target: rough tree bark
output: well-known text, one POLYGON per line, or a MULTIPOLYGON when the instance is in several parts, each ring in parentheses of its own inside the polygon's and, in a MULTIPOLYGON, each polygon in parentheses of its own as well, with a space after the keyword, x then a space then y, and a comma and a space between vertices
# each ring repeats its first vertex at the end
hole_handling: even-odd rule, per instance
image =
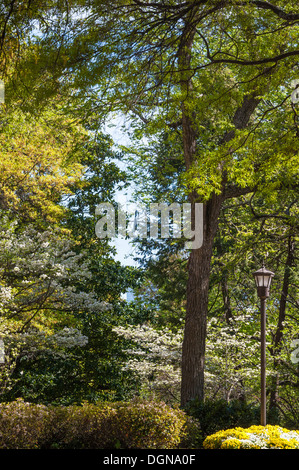
MULTIPOLYGON (((182 353, 181 405, 183 406, 189 401, 196 398, 200 400, 204 400, 204 379, 206 332, 208 305, 210 270, 214 240, 217 232, 219 217, 222 205, 225 199, 239 195, 241 190, 244 195, 253 189, 247 187, 244 191, 239 188, 226 188, 225 174, 223 170, 222 174, 223 188, 220 195, 215 194, 204 204, 203 219, 203 244, 201 248, 192 250, 188 264, 188 279, 186 297, 186 312, 182 353)), ((190 70, 193 40, 196 29, 195 13, 193 11, 190 23, 186 23, 183 33, 179 53, 180 69, 184 71, 181 78, 181 88, 183 96, 188 101, 192 95, 192 75, 185 72, 190 70)), ((188 112, 183 100, 182 107, 182 125, 184 154, 186 169, 190 168, 197 157, 197 144, 198 136, 195 123, 197 117, 188 112)), ((246 127, 260 100, 255 92, 244 97, 243 101, 234 114, 233 121, 235 129, 242 129, 246 127)), ((235 131, 231 130, 221 137, 221 143, 225 144, 234 138, 235 131)), ((200 202, 195 192, 189 195, 191 203, 200 202)))
POLYGON ((188 274, 186 312, 183 347, 182 352, 182 369, 181 402, 183 406, 190 400, 196 398, 203 401, 204 395, 204 376, 206 332, 210 270, 214 240, 217 232, 219 216, 223 200, 223 195, 219 196, 214 195, 204 206, 204 212, 203 216, 204 224, 204 242, 201 248, 192 250, 188 264, 188 274))

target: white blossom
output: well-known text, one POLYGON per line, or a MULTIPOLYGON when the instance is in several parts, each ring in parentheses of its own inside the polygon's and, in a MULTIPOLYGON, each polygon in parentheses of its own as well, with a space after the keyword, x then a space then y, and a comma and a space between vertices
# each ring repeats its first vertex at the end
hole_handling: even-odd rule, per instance
POLYGON ((174 334, 167 328, 157 330, 147 325, 140 326, 116 327, 112 329, 119 335, 130 340, 138 346, 130 347, 125 352, 133 357, 122 365, 124 370, 130 370, 140 378, 143 384, 144 393, 153 393, 166 400, 177 399, 179 394, 181 374, 180 367, 180 362, 182 339, 182 333, 174 334))
POLYGON ((47 334, 43 331, 35 329, 31 329, 24 333, 15 335, 15 340, 21 344, 21 356, 31 359, 37 356, 44 355, 49 355, 58 358, 66 358, 70 354, 66 351, 76 347, 84 347, 88 342, 88 337, 82 334, 78 329, 65 327, 61 330, 52 334, 47 334))
POLYGON ((55 308, 67 310, 76 310, 83 309, 96 312, 106 312, 110 307, 107 303, 103 302, 92 292, 80 292, 72 287, 73 285, 91 278, 91 274, 89 270, 89 262, 86 254, 82 252, 78 254, 74 250, 74 242, 60 233, 58 229, 50 228, 44 231, 38 231, 32 226, 27 226, 23 231, 16 231, 17 223, 3 219, 2 228, 0 232, 0 311, 3 315, 22 310, 27 304, 35 308, 41 298, 45 306, 44 296, 47 296, 48 302, 55 308), (10 273, 14 274, 16 278, 10 277, 10 273))

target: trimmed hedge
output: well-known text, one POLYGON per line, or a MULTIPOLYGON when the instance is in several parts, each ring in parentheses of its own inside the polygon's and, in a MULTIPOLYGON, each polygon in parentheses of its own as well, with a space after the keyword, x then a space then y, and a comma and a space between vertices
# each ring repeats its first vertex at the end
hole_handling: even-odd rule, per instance
POLYGON ((248 428, 244 428, 238 427, 233 429, 223 430, 209 436, 204 440, 203 445, 204 449, 299 449, 299 431, 293 431, 277 426, 266 425, 268 426, 252 426, 248 428))
POLYGON ((38 448, 42 442, 44 442, 49 439, 49 435, 51 428, 51 416, 46 406, 27 403, 19 399, 17 401, 9 403, 0 403, 0 449, 25 449, 38 448))
POLYGON ((197 422, 186 415, 182 410, 172 408, 161 402, 135 400, 130 402, 124 402, 91 404, 85 403, 81 406, 49 406, 26 403, 19 398, 16 402, 0 403, 0 448, 5 449, 56 448, 80 449, 97 448, 101 449, 122 448, 163 449, 196 447, 199 431, 199 426, 197 422))
POLYGON ((44 441, 42 447, 70 448, 73 449, 79 448, 83 449, 90 448, 107 448, 114 447, 115 440, 115 423, 117 419, 117 414, 113 405, 105 404, 95 405, 84 403, 83 406, 61 406, 49 408, 53 428, 53 432, 48 441, 44 441))
POLYGON ((158 448, 167 449, 176 448, 180 446, 187 447, 192 447, 193 442, 195 444, 196 432, 199 428, 192 419, 179 409, 174 409, 161 402, 157 403, 156 402, 140 402, 120 403, 117 407, 117 415, 116 422, 117 436, 121 447, 130 448, 158 448))

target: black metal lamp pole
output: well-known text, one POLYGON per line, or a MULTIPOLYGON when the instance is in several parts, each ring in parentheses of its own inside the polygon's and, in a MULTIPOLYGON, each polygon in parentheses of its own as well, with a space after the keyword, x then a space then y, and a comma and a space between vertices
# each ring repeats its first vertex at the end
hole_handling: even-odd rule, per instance
POLYGON ((266 427, 266 300, 269 296, 270 292, 270 286, 272 278, 274 275, 274 273, 265 269, 264 264, 263 264, 262 268, 254 273, 257 289, 257 293, 261 300, 261 425, 266 427))
POLYGON ((261 298, 261 425, 266 427, 266 299, 261 298))

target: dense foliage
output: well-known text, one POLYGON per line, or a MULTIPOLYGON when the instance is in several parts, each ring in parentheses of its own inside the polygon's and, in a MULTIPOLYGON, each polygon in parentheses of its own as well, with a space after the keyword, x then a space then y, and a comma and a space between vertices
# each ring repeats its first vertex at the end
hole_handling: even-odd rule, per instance
MULTIPOLYGON (((0 104, 0 338, 4 361, 0 366, 1 438, 4 447, 74 446, 102 446, 141 447, 181 445, 186 416, 175 408, 181 403, 183 409, 202 423, 203 436, 233 427, 256 425, 259 407, 260 327, 259 304, 252 274, 263 262, 275 273, 267 306, 267 393, 269 422, 293 429, 299 428, 298 382, 299 288, 298 265, 298 136, 298 20, 298 1, 181 1, 101 0, 35 1, 3 0, 0 10, 0 79, 5 81, 5 102, 0 104), (99 239, 95 232, 97 204, 108 201, 117 209, 117 192, 128 189, 133 202, 203 203, 204 243, 198 250, 185 249, 183 238, 134 239, 137 267, 125 266, 114 259, 115 249, 109 239, 99 239), (117 147, 108 132, 115 116, 125 116, 129 143, 117 147), (135 398, 160 400, 163 404, 131 402, 135 398), (123 296, 131 288, 135 300, 127 303, 123 296), (57 428, 57 437, 46 434, 57 428)), ((224 446, 243 446, 236 433, 224 446)), ((269 428, 271 444, 280 437, 278 428, 269 428)), ((297 445, 293 440, 282 445, 297 445)))
POLYGON ((161 402, 137 401, 112 403, 107 402, 96 405, 85 403, 81 406, 55 407, 27 403, 22 400, 18 400, 14 402, 0 404, 0 449, 52 448, 87 449, 105 449, 109 448, 136 449, 166 449, 177 448, 181 446, 195 446, 199 433, 198 423, 190 419, 185 413, 178 409, 173 409, 161 402))

